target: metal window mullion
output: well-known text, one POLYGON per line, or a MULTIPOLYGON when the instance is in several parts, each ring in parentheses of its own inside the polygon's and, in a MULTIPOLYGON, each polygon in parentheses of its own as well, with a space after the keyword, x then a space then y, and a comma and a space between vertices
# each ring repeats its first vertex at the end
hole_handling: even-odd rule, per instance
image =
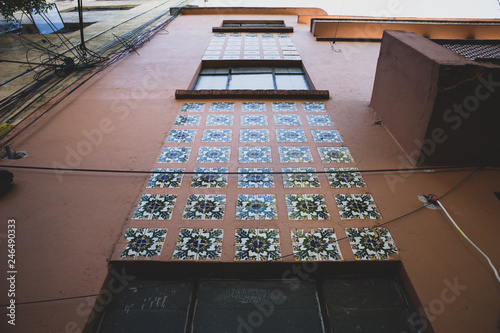
POLYGON ((272 67, 272 75, 274 90, 278 90, 276 79, 275 67, 272 67))
POLYGON ((228 68, 229 70, 227 76, 228 74, 228 78, 226 84, 226 90, 229 90, 230 82, 232 78, 232 68, 228 68))

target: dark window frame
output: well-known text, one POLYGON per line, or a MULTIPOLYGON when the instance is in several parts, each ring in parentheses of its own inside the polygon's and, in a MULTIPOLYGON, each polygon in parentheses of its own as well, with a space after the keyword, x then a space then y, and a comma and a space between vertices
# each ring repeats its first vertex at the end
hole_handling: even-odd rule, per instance
POLYGON ((286 33, 290 33, 294 31, 293 27, 286 26, 285 22, 282 20, 223 20, 220 26, 211 28, 213 32, 267 32, 286 33))

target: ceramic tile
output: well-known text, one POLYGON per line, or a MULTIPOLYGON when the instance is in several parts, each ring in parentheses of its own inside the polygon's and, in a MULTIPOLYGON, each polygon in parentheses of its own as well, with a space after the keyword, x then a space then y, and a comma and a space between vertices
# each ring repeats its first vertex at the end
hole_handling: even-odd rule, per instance
POLYGON ((262 38, 274 38, 274 34, 272 33, 262 33, 262 38))
POLYGON ((224 215, 226 202, 226 195, 216 194, 193 194, 189 196, 183 215, 182 219, 193 220, 222 220, 224 215))
POLYGON ((125 233, 124 237, 128 242, 126 247, 121 256, 123 258, 151 257, 160 255, 164 244, 167 233, 167 229, 158 229, 136 228, 128 228, 125 233))
POLYGON ((307 119, 310 126, 332 126, 334 125, 329 115, 306 115, 307 119))
POLYGON ((297 111, 297 107, 295 102, 273 102, 272 105, 272 110, 276 112, 290 112, 297 111))
POLYGON ((230 161, 230 155, 231 147, 219 146, 215 147, 201 146, 199 150, 197 161, 197 163, 225 163, 230 161))
POLYGON ((182 106, 180 111, 183 112, 201 112, 204 110, 205 104, 206 103, 184 103, 182 106))
POLYGON ((267 126, 268 124, 266 115, 242 115, 241 118, 241 125, 244 126, 267 126))
POLYGON ((240 130, 240 136, 239 141, 242 142, 268 142, 270 141, 269 136, 269 131, 266 129, 244 129, 240 130))
POLYGON ((201 142, 231 142, 232 133, 232 129, 205 129, 203 135, 201 142))
POLYGON ((342 140, 337 130, 311 130, 311 132, 313 136, 314 142, 342 142, 342 140))
POLYGON ((223 58, 221 59, 226 60, 238 60, 239 58, 239 56, 223 56, 223 58))
POLYGON ((340 217, 342 220, 353 219, 380 219, 382 218, 378 209, 373 199, 372 195, 368 194, 335 194, 336 203, 339 211, 340 217))
POLYGON ((159 194, 155 195, 151 194, 143 194, 137 207, 133 215, 132 219, 137 220, 170 220, 174 206, 177 198, 177 194, 159 194))
POLYGON ((246 51, 244 52, 249 51, 258 51, 259 49, 259 47, 258 46, 254 46, 245 44, 244 50, 246 51))
POLYGON ((313 158, 310 149, 306 146, 280 146, 279 149, 280 161, 283 163, 313 163, 313 158))
POLYGON ((262 52, 264 53, 262 54, 269 56, 279 56, 280 52, 279 54, 279 51, 266 50, 262 52))
POLYGON ((260 57, 260 56, 244 55, 243 59, 254 60, 262 59, 260 57))
POLYGON ((266 174, 274 171, 270 168, 239 168, 238 171, 240 173, 238 176, 238 188, 274 188, 274 174, 266 174), (253 172, 255 173, 248 173, 253 172))
POLYGON ((320 155, 321 159, 323 163, 353 163, 354 161, 352 157, 348 148, 346 147, 318 147, 318 151, 320 155))
POLYGON ((188 162, 192 147, 163 147, 162 152, 162 153, 159 158, 158 163, 186 163, 188 162))
POLYGON ((218 32, 214 34, 214 37, 217 38, 224 38, 226 37, 226 33, 222 32, 218 32))
POLYGON ((281 260, 281 253, 279 235, 279 229, 235 229, 236 249, 235 260, 238 261, 246 260, 259 261, 268 261, 281 260))
POLYGON ((218 51, 209 50, 205 51, 204 55, 209 56, 217 56, 221 54, 221 51, 218 51))
POLYGON ((234 109, 235 103, 231 102, 215 102, 211 104, 210 107, 209 111, 212 112, 230 112, 234 111, 234 109))
POLYGON ((183 177, 183 173, 186 169, 175 169, 161 168, 157 168, 153 170, 156 172, 173 172, 171 173, 152 173, 150 180, 148 181, 147 188, 179 188, 181 185, 183 177))
POLYGON ((286 196, 286 202, 289 220, 323 220, 330 219, 330 215, 328 211, 327 207, 325 203, 324 196, 320 194, 290 194, 286 196))
POLYGON ((318 228, 320 229, 304 230, 295 229, 291 230, 292 245, 294 256, 296 260, 311 260, 315 261, 318 260, 330 261, 343 260, 334 230, 333 228, 318 228))
POLYGON ((190 143, 194 141, 197 131, 193 129, 189 129, 191 130, 172 130, 167 138, 166 142, 173 143, 171 142, 182 143, 190 143))
POLYGON ((308 112, 326 112, 326 109, 323 102, 305 102, 302 104, 305 111, 308 112))
POLYGON ((350 243, 350 245, 356 259, 361 260, 377 260, 390 259, 391 255, 399 253, 391 235, 387 228, 345 228, 346 233, 350 243))
POLYGON ((234 119, 233 115, 208 115, 206 125, 209 126, 232 126, 233 124, 233 119, 234 119))
POLYGON ((266 103, 264 102, 243 102, 242 105, 242 112, 265 112, 266 110, 266 103))
MULTIPOLYGON (((283 176, 284 187, 287 188, 313 187, 317 188, 321 187, 319 179, 317 174, 313 173, 284 173, 283 176)), ((310 172, 314 172, 317 170, 314 168, 283 168, 282 171, 285 172, 304 172, 302 171, 310 172)))
POLYGON ((307 141, 304 130, 300 129, 277 129, 276 132, 277 138, 277 142, 305 142, 307 141))
POLYGON ((282 58, 278 55, 264 55, 264 59, 267 60, 278 60, 282 58))
POLYGON ((284 48, 281 49, 283 49, 282 53, 283 51, 283 55, 288 56, 298 56, 298 51, 294 50, 295 51, 288 50, 284 50, 284 48))
POLYGON ((213 260, 220 260, 222 252, 223 229, 197 229, 181 228, 173 255, 173 259, 188 260, 204 260, 208 259, 213 260))
POLYGON ((293 56, 285 55, 283 58, 283 59, 288 60, 299 60, 302 58, 299 56, 293 56))
POLYGON ((231 37, 235 37, 240 38, 243 36, 241 32, 232 32, 228 35, 231 37))
POLYGON ((257 38, 258 36, 258 34, 256 33, 248 33, 248 31, 245 35, 246 38, 253 37, 253 38, 257 38))
POLYGON ((296 126, 300 126, 303 124, 302 123, 299 116, 294 114, 288 114, 280 115, 282 114, 277 114, 275 115, 274 116, 274 120, 276 125, 296 126))
POLYGON ((254 147, 239 147, 239 163, 268 163, 272 162, 271 153, 271 147, 263 146, 258 146, 254 147))
POLYGON ((277 219, 276 199, 275 195, 269 194, 247 195, 243 194, 238 196, 236 211, 236 220, 273 220, 277 219))
POLYGON ((325 168, 325 172, 335 171, 331 173, 326 173, 331 187, 334 188, 344 188, 367 187, 364 180, 359 172, 351 172, 359 170, 356 168, 325 168))
POLYGON ((194 175, 191 184, 191 188, 226 188, 228 185, 228 174, 217 174, 220 173, 226 173, 230 170, 227 168, 196 168, 193 172, 200 172, 194 175))
POLYGON ((200 125, 201 115, 178 115, 174 123, 174 125, 179 126, 196 126, 200 125))

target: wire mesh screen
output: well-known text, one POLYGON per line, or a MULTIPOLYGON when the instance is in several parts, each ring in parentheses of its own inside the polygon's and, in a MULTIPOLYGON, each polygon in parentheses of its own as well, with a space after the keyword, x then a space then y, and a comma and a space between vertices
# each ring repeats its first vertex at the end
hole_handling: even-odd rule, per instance
POLYGON ((481 42, 452 42, 448 41, 444 42, 435 41, 439 44, 457 53, 473 60, 478 59, 500 59, 500 42, 495 41, 481 42))

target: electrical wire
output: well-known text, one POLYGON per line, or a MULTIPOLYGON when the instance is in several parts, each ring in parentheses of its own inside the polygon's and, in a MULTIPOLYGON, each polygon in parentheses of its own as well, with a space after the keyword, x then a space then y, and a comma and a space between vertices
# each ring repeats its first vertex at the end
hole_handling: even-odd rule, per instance
POLYGON ((498 282, 500 283, 500 277, 497 270, 494 266, 490 259, 475 243, 470 240, 468 236, 464 233, 451 216, 445 208, 441 202, 439 198, 438 199, 436 196, 434 200, 430 199, 433 203, 437 203, 441 208, 445 214, 459 232, 475 249, 485 257, 489 265, 493 271, 498 282))
MULTIPOLYGON (((24 305, 51 302, 85 298, 90 297, 96 297, 100 295, 100 293, 92 294, 68 297, 39 300, 27 302, 16 302, 16 305, 24 305)), ((244 267, 234 268, 227 270, 214 273, 201 275, 195 278, 205 278, 218 275, 226 274, 258 265, 261 265, 272 262, 274 262, 277 260, 269 260, 260 262, 250 263, 244 267)), ((475 175, 484 168, 478 168, 468 175, 463 179, 456 185, 441 196, 441 198, 451 193, 459 188, 475 175)), ((393 223, 406 217, 414 214, 424 209, 427 204, 423 205, 407 213, 383 223, 376 226, 376 228, 393 223)), ((139 288, 137 288, 133 291, 151 288, 162 286, 161 284, 157 285, 153 285, 139 288)), ((280 257, 280 259, 291 257, 295 254, 291 253, 280 257)), ((346 237, 338 238, 337 242, 348 239, 347 235, 346 237)), ((8 306, 8 304, 2 304, 1 306, 8 306)))

